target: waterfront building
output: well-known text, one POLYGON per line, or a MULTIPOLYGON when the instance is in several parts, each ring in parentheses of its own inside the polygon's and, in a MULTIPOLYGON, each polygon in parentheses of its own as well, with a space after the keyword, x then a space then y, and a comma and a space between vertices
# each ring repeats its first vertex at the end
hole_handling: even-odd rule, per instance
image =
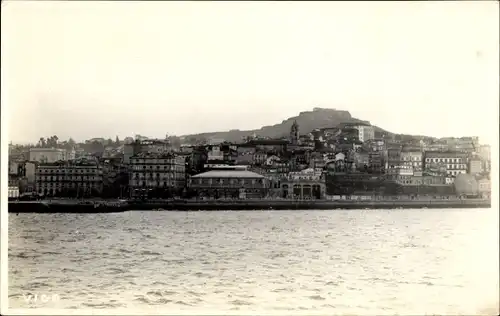
POLYGON ((460 174, 455 177, 454 183, 455 191, 457 195, 461 195, 474 196, 478 194, 478 183, 475 177, 475 176, 468 174, 460 174))
POLYGON ((102 197, 107 198, 121 198, 125 197, 130 196, 129 187, 129 166, 123 163, 122 158, 107 158, 101 160, 100 165, 102 166, 103 180, 103 188, 102 197))
POLYGON ((281 183, 282 198, 307 199, 323 199, 325 196, 326 187, 324 178, 322 173, 310 168, 297 172, 291 172, 281 183))
POLYGON ((235 167, 233 170, 213 170, 192 176, 189 183, 190 192, 194 195, 201 198, 228 198, 237 199, 260 198, 267 196, 268 190, 268 180, 262 175, 240 168, 235 167))
POLYGON ((484 172, 483 171, 483 164, 480 158, 479 157, 477 158, 472 158, 469 160, 468 173, 472 175, 473 175, 484 172))
POLYGON ((130 158, 130 165, 129 184, 131 196, 136 198, 157 197, 169 197, 176 194, 180 195, 185 186, 186 180, 186 156, 177 154, 160 152, 156 153, 142 152, 135 155, 130 158))
POLYGON ((396 182, 399 186, 397 194, 410 195, 451 195, 455 194, 455 189, 452 182, 449 181, 450 178, 445 176, 417 175, 399 175, 396 182))
POLYGON ((435 169, 444 169, 447 175, 451 177, 454 177, 460 174, 463 174, 467 172, 467 163, 466 154, 457 152, 426 152, 425 157, 425 163, 424 170, 432 172, 437 170, 435 169))
POLYGON ((36 188, 35 184, 36 178, 36 163, 34 162, 26 161, 24 165, 24 175, 23 175, 26 180, 26 186, 22 193, 27 192, 34 192, 36 188))
POLYGON ((59 161, 51 163, 40 163, 37 167, 35 172, 36 190, 40 195, 47 196, 87 197, 94 196, 100 196, 103 187, 102 168, 96 160, 78 159, 80 160, 63 161, 59 161))
POLYGON ((29 148, 29 161, 34 161, 42 163, 55 163, 53 162, 68 160, 67 152, 63 149, 53 148, 29 148))
POLYGON ((478 193, 484 198, 491 198, 491 183, 490 179, 486 178, 487 177, 482 177, 477 180, 478 184, 478 193))
POLYGON ((19 197, 20 196, 20 192, 18 187, 16 186, 9 186, 8 189, 8 198, 11 199, 15 199, 19 197))
POLYGON ((383 194, 385 186, 384 181, 385 180, 382 176, 359 172, 328 172, 325 177, 326 191, 328 196, 339 195, 372 194, 383 194))
POLYGON ((20 194, 27 193, 35 191, 35 173, 36 165, 34 162, 24 161, 15 162, 10 161, 9 164, 9 169, 8 176, 10 185, 18 187, 20 194))
POLYGON ((267 159, 266 163, 262 166, 261 170, 257 171, 256 172, 265 176, 269 181, 269 195, 275 197, 281 197, 281 182, 286 179, 290 171, 289 162, 276 156, 272 156, 267 159))

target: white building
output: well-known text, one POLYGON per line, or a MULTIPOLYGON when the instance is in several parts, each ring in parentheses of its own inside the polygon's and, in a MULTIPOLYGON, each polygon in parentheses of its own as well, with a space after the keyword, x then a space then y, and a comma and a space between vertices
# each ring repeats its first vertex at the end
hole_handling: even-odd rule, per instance
POLYGON ((10 186, 8 188, 8 197, 11 198, 18 198, 19 196, 19 189, 18 187, 10 186))
POLYGON ((52 148, 30 148, 29 153, 29 160, 44 163, 52 163, 63 160, 67 160, 67 153, 64 149, 52 148))
POLYGON ((460 174, 467 174, 467 160, 463 153, 455 152, 426 152, 425 157, 425 170, 427 171, 436 169, 445 168, 447 176, 456 176, 460 174))
POLYGON ((369 125, 360 124, 358 125, 352 126, 357 129, 359 133, 358 136, 359 140, 362 142, 364 142, 375 139, 375 132, 374 127, 369 125))

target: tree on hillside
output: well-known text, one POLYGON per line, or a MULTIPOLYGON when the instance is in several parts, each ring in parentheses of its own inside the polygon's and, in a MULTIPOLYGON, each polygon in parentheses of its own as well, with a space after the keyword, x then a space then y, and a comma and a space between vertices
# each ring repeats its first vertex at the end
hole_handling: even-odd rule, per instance
POLYGON ((106 146, 113 146, 113 144, 114 144, 112 139, 110 138, 109 137, 106 143, 106 146))
POLYGON ((41 137, 39 141, 39 147, 44 147, 46 146, 46 142, 44 137, 41 137))
POLYGON ((118 136, 116 136, 115 142, 115 146, 119 147, 118 146, 120 145, 120 141, 118 136))

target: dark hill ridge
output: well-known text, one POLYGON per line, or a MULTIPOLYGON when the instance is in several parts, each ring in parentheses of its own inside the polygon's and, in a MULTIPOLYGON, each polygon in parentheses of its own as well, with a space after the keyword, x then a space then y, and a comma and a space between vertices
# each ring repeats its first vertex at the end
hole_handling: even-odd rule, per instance
MULTIPOLYGON (((289 135, 292 124, 296 120, 299 126, 300 134, 305 134, 310 133, 313 129, 318 128, 334 127, 342 123, 351 122, 355 123, 359 122, 369 124, 369 122, 352 117, 348 111, 324 108, 315 108, 311 111, 306 111, 302 112, 297 116, 289 118, 278 124, 270 126, 265 126, 259 129, 242 131, 240 130, 232 130, 224 132, 217 132, 194 134, 181 136, 187 138, 203 138, 207 139, 210 138, 223 139, 229 142, 237 142, 241 141, 243 137, 250 136, 254 133, 260 137, 279 138, 286 137, 289 135)), ((390 133, 375 126, 376 137, 384 133, 390 135, 390 133)))

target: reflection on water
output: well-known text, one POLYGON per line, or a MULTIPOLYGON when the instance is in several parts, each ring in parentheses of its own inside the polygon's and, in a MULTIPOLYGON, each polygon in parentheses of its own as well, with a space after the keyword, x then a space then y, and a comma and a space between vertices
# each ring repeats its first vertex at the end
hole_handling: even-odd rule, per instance
POLYGON ((498 309, 498 214, 489 209, 468 210, 392 210, 200 212, 130 212, 110 214, 9 214, 9 303, 11 308, 136 309, 146 312, 153 309, 171 313, 177 310, 222 311, 307 311, 325 314, 478 314, 498 309))

